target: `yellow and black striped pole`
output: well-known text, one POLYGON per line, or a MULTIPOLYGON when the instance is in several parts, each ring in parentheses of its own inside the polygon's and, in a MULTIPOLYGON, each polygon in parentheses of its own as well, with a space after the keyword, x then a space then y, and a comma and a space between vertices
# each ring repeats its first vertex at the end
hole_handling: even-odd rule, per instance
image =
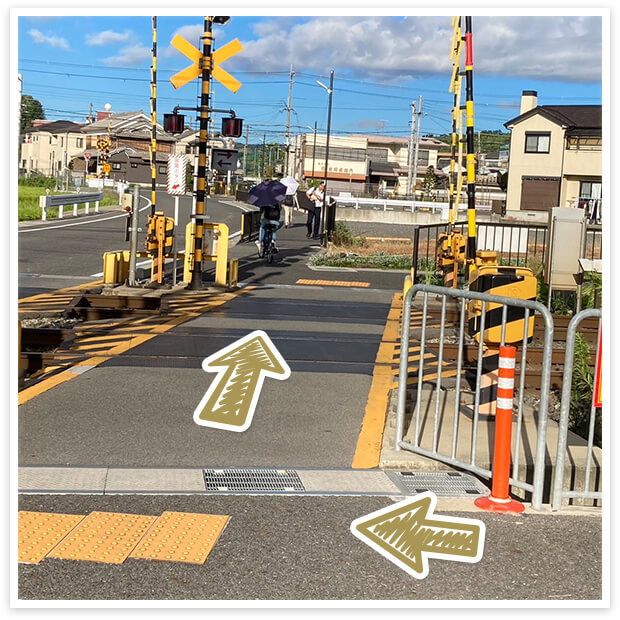
POLYGON ((475 167, 474 134, 474 112, 473 89, 473 54, 471 20, 471 15, 465 18, 465 35, 464 39, 466 52, 465 70, 466 84, 466 139, 467 153, 466 157, 467 179, 468 221, 467 257, 469 265, 468 277, 475 266, 476 241, 475 198, 475 167))
POLYGON ((206 15, 204 19, 203 50, 201 61, 202 65, 202 72, 201 77, 202 83, 200 113, 199 145, 197 175, 196 200, 196 212, 194 216, 195 222, 192 253, 193 258, 192 275, 188 289, 197 290, 202 288, 202 267, 204 223, 206 196, 206 167, 209 115, 210 93, 210 82, 212 67, 212 17, 206 15))
POLYGON ((458 120, 461 114, 460 105, 460 83, 459 66, 462 42, 461 33, 461 18, 456 16, 453 20, 454 28, 451 55, 453 62, 453 72, 449 92, 453 91, 452 127, 451 140, 451 149, 449 183, 449 232, 451 232, 456 218, 456 210, 458 203, 455 199, 455 193, 457 185, 456 176, 456 168, 457 148, 459 137, 457 134, 458 120))
POLYGON ((153 41, 152 48, 151 88, 151 120, 152 124, 151 147, 151 216, 154 215, 156 208, 156 173, 157 169, 156 162, 157 147, 156 142, 156 112, 157 82, 156 74, 157 60, 157 17, 153 16, 152 19, 153 41))

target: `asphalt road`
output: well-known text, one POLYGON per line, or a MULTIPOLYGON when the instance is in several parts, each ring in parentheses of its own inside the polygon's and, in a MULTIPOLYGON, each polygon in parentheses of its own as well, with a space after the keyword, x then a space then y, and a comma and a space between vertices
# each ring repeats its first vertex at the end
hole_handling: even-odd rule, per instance
POLYGON ((123 600, 390 600, 409 601, 412 608, 421 601, 500 600, 537 601, 593 600, 601 597, 601 543, 600 520, 593 517, 536 515, 495 515, 481 512, 437 513, 482 520, 486 525, 486 539, 483 559, 475 564, 430 559, 428 577, 422 581, 413 578, 351 535, 348 527, 354 519, 391 504, 389 498, 372 497, 194 496, 47 496, 29 495, 20 497, 19 509, 82 515, 95 510, 159 516, 165 510, 231 515, 228 523, 204 565, 131 559, 119 565, 45 558, 40 565, 19 565, 19 595, 20 599, 123 600))
MULTIPOLYGON (((36 223, 24 222, 18 227, 18 284, 20 297, 32 295, 47 291, 96 280, 103 269, 103 254, 108 251, 129 249, 129 242, 125 241, 127 215, 119 209, 107 209, 100 214, 51 220, 36 223)), ((242 209, 233 205, 231 201, 226 201, 210 198, 207 202, 207 215, 214 221, 227 223, 232 234, 240 230, 242 209)), ((148 225, 147 221, 150 213, 150 192, 143 191, 140 200, 139 226, 142 230, 138 237, 138 248, 143 248, 148 225)), ((179 220, 183 227, 190 221, 192 202, 191 196, 184 196, 179 199, 179 220)), ((157 196, 157 210, 163 210, 166 215, 172 217, 174 213, 174 198, 160 191, 157 196)), ((183 233, 178 240, 178 249, 184 249, 185 237, 183 233)))

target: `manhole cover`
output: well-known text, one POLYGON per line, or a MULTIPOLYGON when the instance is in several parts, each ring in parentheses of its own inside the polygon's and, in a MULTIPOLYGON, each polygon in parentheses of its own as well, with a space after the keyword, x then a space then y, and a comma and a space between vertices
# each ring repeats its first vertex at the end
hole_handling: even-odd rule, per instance
POLYGON ((404 493, 410 495, 430 491, 439 497, 455 497, 486 496, 489 491, 480 481, 473 476, 456 472, 408 472, 387 471, 385 472, 404 493))
POLYGON ((291 470, 265 469, 228 468, 224 469, 204 469, 205 484, 207 492, 220 493, 275 493, 304 492, 305 488, 296 472, 291 470))

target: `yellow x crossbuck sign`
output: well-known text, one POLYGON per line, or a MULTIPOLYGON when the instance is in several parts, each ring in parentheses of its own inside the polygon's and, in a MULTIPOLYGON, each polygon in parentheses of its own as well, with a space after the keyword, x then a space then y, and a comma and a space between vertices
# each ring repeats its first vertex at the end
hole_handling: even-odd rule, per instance
MULTIPOLYGON (((200 62, 204 55, 195 47, 179 35, 176 35, 170 44, 193 61, 193 64, 169 79, 176 90, 201 74, 200 62)), ((237 38, 214 52, 212 53, 213 65, 211 72, 212 76, 228 89, 235 93, 240 89, 241 83, 218 65, 223 62, 243 49, 241 44, 237 38)))

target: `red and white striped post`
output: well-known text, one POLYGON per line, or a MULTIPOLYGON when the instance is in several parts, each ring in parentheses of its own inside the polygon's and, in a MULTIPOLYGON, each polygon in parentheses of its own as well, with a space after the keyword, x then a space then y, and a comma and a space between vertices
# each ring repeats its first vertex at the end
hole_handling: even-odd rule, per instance
POLYGON ((511 440, 516 350, 515 346, 501 346, 499 354, 499 364, 497 390, 497 404, 495 420, 495 432, 491 495, 474 500, 475 505, 484 510, 503 513, 519 513, 524 511, 525 507, 521 502, 511 499, 509 495, 509 487, 511 456, 511 440))

